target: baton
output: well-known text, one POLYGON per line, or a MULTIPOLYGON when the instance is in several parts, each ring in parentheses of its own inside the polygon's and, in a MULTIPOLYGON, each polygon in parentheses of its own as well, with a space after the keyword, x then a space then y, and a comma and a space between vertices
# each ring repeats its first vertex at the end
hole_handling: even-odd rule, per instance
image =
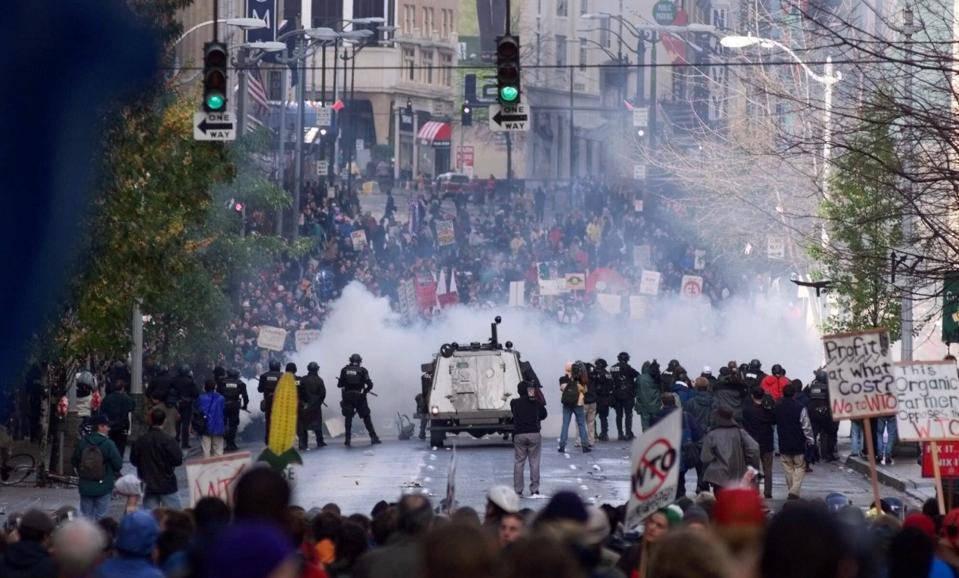
POLYGON ((371 395, 375 397, 377 397, 379 396, 375 393, 371 391, 367 391, 366 394, 371 395))

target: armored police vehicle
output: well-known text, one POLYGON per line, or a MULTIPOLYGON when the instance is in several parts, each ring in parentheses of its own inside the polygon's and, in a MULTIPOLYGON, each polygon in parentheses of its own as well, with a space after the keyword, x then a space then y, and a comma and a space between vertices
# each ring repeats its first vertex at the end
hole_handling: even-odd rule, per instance
POLYGON ((497 316, 491 326, 491 337, 487 343, 474 342, 467 345, 448 343, 441 346, 439 353, 431 364, 424 364, 424 375, 430 375, 425 369, 432 369, 432 381, 424 380, 420 407, 427 413, 416 417, 428 418, 431 446, 442 446, 446 435, 466 432, 478 438, 488 434, 501 434, 505 437, 512 433, 513 426, 510 401, 518 396, 517 385, 523 378, 540 388, 539 381, 529 364, 520 359, 520 353, 512 348, 512 343, 508 341, 503 345, 498 342, 497 327, 502 318, 497 316))

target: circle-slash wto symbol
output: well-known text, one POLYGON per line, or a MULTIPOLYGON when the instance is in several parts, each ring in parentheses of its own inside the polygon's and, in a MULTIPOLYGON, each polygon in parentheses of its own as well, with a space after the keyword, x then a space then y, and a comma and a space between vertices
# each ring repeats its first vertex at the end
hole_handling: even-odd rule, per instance
POLYGON ((649 445, 640 459, 636 470, 633 476, 633 492, 635 497, 640 500, 645 500, 656 494, 665 483, 671 470, 677 463, 676 452, 667 439, 659 438, 649 445))

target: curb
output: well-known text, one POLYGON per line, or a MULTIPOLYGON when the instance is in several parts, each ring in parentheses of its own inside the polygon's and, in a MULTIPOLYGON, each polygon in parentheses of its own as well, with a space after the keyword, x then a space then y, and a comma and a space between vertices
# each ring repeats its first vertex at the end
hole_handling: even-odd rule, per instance
MULTIPOLYGON (((877 474, 879 482, 884 485, 904 493, 912 498, 922 502, 931 497, 923 491, 929 489, 924 486, 921 486, 911 479, 898 477, 887 472, 880 468, 877 468, 877 474)), ((867 461, 856 457, 850 456, 845 459, 844 464, 849 469, 868 477, 870 476, 870 468, 867 461)))

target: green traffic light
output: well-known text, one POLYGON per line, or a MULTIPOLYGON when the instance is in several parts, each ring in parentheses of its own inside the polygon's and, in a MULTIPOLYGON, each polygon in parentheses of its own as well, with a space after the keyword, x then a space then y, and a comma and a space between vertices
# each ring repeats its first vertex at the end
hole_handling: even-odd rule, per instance
POLYGON ((517 88, 513 86, 505 86, 500 89, 500 97, 501 101, 509 103, 515 102, 519 96, 519 92, 517 88))
POLYGON ((225 104, 225 100, 223 96, 217 94, 213 94, 208 96, 206 100, 207 109, 211 111, 218 111, 222 109, 225 104))

